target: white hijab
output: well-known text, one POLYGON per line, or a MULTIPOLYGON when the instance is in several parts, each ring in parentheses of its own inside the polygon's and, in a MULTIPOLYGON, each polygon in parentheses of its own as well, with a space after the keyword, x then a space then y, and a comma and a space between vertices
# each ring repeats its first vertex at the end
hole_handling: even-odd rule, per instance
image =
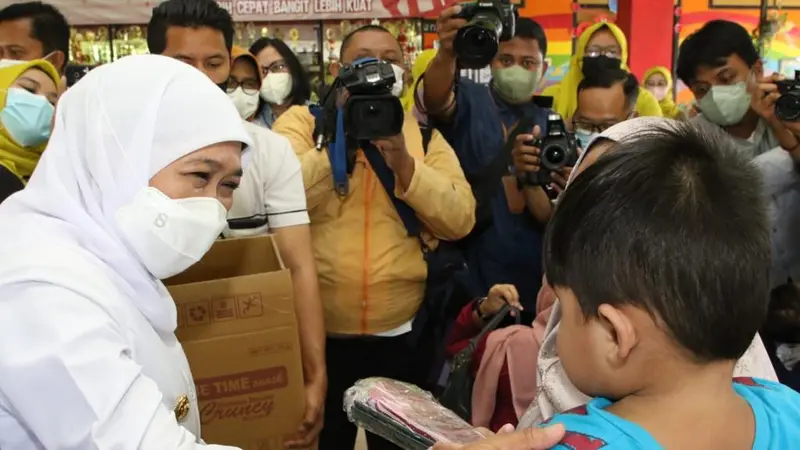
POLYGON ((13 283, 38 282, 60 285, 88 280, 64 280, 57 270, 67 264, 82 264, 101 269, 115 284, 158 331, 173 332, 176 327, 176 309, 163 284, 149 273, 120 236, 114 217, 118 209, 131 201, 156 173, 177 159, 209 145, 231 141, 252 144, 229 97, 199 71, 181 62, 163 56, 143 55, 128 57, 93 70, 64 94, 57 107, 54 129, 45 152, 26 188, 6 200, 0 207, 0 255, 0 299, 5 287, 13 283))
MULTIPOLYGON (((545 336, 539 351, 537 366, 537 391, 536 398, 519 422, 519 428, 531 427, 558 414, 586 403, 592 399, 579 391, 570 381, 557 354, 556 345, 561 314, 560 301, 555 301, 545 332, 545 336)), ((578 168, 594 145, 605 140, 619 142, 657 127, 670 127, 678 121, 657 117, 641 117, 619 123, 594 138, 577 162, 574 168, 578 168)), ((775 372, 760 338, 757 334, 750 347, 734 367, 734 376, 754 377, 777 381, 775 372)), ((579 172, 575 169, 568 180, 567 188, 579 172)))

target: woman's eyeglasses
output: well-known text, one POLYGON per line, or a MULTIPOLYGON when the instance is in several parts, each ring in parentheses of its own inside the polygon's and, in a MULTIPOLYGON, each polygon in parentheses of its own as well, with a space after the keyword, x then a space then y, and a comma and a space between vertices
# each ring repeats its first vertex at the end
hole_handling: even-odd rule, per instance
POLYGON ((231 93, 235 91, 239 87, 241 87, 245 94, 254 95, 259 92, 260 88, 260 83, 255 79, 246 79, 240 82, 234 78, 229 78, 227 82, 226 88, 226 92, 231 93))
POLYGON ((264 67, 262 65, 262 73, 264 77, 271 73, 288 73, 289 71, 287 64, 283 60, 279 60, 274 62, 268 66, 264 67))
POLYGON ((621 49, 618 47, 604 47, 594 46, 586 49, 584 56, 588 57, 592 57, 605 56, 611 58, 619 59, 621 54, 621 49))

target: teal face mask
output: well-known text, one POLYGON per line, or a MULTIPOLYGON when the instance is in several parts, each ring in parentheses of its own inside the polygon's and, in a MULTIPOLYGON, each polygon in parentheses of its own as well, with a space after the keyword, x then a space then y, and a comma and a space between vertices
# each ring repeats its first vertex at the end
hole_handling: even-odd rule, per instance
POLYGON ((740 82, 733 85, 713 86, 705 96, 697 102, 697 104, 705 118, 714 123, 721 126, 727 126, 734 125, 740 122, 750 107, 751 101, 751 97, 747 90, 747 86, 746 82, 740 82))
POLYGON ((598 134, 584 129, 577 128, 575 131, 575 136, 578 141, 580 145, 581 150, 586 150, 588 146, 598 134))
POLYGON ((492 69, 492 84, 496 92, 502 97, 512 103, 521 103, 530 100, 538 87, 541 77, 541 70, 529 71, 518 65, 506 68, 492 69))
POLYGON ((17 88, 9 88, 7 92, 6 106, 0 111, 0 125, 7 130, 9 136, 22 147, 34 147, 45 143, 49 138, 51 130, 51 124, 54 112, 54 107, 45 97, 33 94, 23 89, 17 88))

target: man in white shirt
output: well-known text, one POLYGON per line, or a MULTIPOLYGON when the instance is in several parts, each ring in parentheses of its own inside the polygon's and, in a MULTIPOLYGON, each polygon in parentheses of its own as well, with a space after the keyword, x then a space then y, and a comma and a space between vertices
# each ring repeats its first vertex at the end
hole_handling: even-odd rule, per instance
MULTIPOLYGON (((233 222, 260 226, 248 233, 269 231, 275 234, 280 253, 291 272, 298 319, 306 389, 306 413, 296 439, 286 443, 291 448, 307 448, 315 442, 322 427, 324 403, 327 389, 325 362, 325 334, 315 261, 312 249, 305 193, 299 162, 287 139, 257 125, 247 124, 247 130, 255 144, 244 153, 242 164, 245 169, 229 218, 246 219, 233 222)), ((193 66, 203 72, 224 90, 229 79, 234 28, 231 16, 213 0, 167 0, 155 8, 147 30, 148 47, 151 53, 172 57, 193 66)), ((228 234, 237 235, 242 233, 235 230, 228 234)))

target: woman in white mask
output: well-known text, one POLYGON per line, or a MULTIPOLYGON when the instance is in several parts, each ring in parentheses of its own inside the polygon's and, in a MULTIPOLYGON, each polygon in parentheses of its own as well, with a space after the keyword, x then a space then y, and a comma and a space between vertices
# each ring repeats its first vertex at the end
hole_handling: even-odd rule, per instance
POLYGON ((130 56, 94 70, 61 97, 48 147, 27 187, 0 205, 0 253, 5 256, 0 263, 0 449, 169 449, 224 448, 202 444, 194 383, 182 348, 175 338, 176 306, 160 280, 182 272, 205 254, 226 224, 225 216, 241 173, 240 158, 243 146, 252 144, 230 99, 202 73, 169 57, 130 56))
POLYGON ((256 58, 245 49, 238 46, 233 46, 231 51, 233 64, 232 65, 226 88, 226 92, 233 102, 242 119, 248 121, 252 121, 256 119, 256 115, 260 102, 260 97, 259 93, 263 78, 259 67, 256 58))
POLYGON ((273 38, 261 38, 251 45, 250 51, 256 58, 260 67, 263 78, 260 91, 260 97, 262 101, 257 112, 255 122, 270 129, 281 114, 294 105, 307 105, 311 96, 309 78, 298 58, 282 40, 273 38))

